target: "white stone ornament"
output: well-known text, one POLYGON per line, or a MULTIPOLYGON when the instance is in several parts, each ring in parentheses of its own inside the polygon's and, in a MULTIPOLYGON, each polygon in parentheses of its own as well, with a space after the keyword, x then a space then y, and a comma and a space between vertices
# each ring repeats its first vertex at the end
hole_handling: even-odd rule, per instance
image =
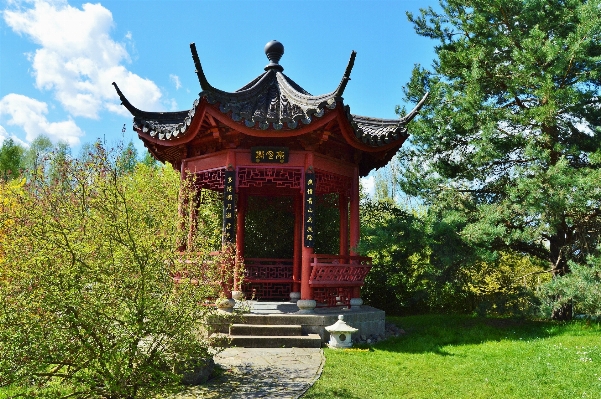
POLYGON ((233 292, 232 290, 232 299, 234 299, 236 301, 240 301, 244 299, 244 292, 240 291, 238 291, 234 290, 233 292))
POLYGON ((351 335, 359 330, 352 327, 345 323, 343 315, 339 315, 336 323, 330 326, 325 327, 326 331, 330 332, 330 340, 328 346, 332 348, 347 348, 352 347, 352 342, 351 335))
POLYGON ((223 312, 232 313, 236 302, 234 299, 220 298, 222 299, 218 299, 216 303, 218 310, 223 312))
POLYGON ((296 304, 299 309, 298 314, 310 314, 314 313, 314 310, 316 306, 316 301, 311 299, 301 300, 303 299, 299 300, 298 300, 296 304))
POLYGON ((300 301, 301 295, 301 293, 299 292, 290 292, 290 302, 293 303, 297 303, 299 299, 300 301))

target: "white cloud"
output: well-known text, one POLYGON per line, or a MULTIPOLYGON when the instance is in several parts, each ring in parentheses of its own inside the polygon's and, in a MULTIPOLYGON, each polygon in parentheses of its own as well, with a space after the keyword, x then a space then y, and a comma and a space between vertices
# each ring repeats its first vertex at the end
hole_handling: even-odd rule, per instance
MULTIPOLYGON (((35 0, 26 2, 11 2, 13 8, 3 11, 3 19, 16 33, 25 35, 40 46, 30 57, 36 82, 36 86, 40 89, 53 91, 56 98, 71 115, 97 119, 100 111, 107 110, 124 115, 130 115, 122 106, 111 84, 114 80, 132 103, 139 108, 158 111, 164 109, 161 100, 161 92, 155 83, 130 72, 123 64, 131 61, 130 57, 123 44, 115 41, 110 37, 110 32, 114 24, 111 12, 100 4, 85 3, 81 9, 73 7, 63 0, 35 0)), ((129 31, 125 38, 132 38, 129 31)))
MULTIPOLYGON (((26 139, 29 143, 38 136, 42 134, 46 135, 54 141, 62 140, 73 146, 79 144, 80 139, 84 134, 82 130, 78 127, 72 119, 59 122, 49 122, 45 116, 48 112, 48 107, 46 103, 18 94, 11 93, 0 99, 0 115, 9 115, 8 124, 21 127, 26 132, 26 139)), ((3 127, 0 131, 0 136, 8 137, 6 131, 3 127)))
POLYGON ((2 126, 0 124, 0 146, 2 146, 5 140, 9 139, 9 138, 13 139, 14 142, 17 143, 26 148, 30 147, 29 146, 26 142, 24 142, 18 138, 18 137, 13 134, 9 134, 6 129, 2 126))
POLYGON ((173 74, 170 74, 169 76, 170 80, 174 83, 176 90, 179 90, 182 86, 180 80, 180 79, 177 75, 173 74))

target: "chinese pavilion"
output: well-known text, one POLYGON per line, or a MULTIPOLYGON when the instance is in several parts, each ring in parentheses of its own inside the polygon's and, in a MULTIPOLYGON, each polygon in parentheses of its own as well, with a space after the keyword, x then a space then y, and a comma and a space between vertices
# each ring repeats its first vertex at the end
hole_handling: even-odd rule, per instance
POLYGON ((409 114, 397 120, 372 118, 351 114, 342 97, 350 77, 356 54, 352 52, 341 81, 334 91, 321 95, 312 95, 283 73, 284 68, 278 63, 284 52, 284 46, 274 39, 264 47, 269 63, 262 74, 237 91, 227 93, 212 86, 204 74, 194 43, 190 45, 197 76, 202 90, 190 110, 175 112, 151 112, 139 110, 130 103, 117 86, 113 83, 122 103, 134 117, 133 127, 146 147, 157 160, 170 163, 184 176, 189 173, 194 175, 196 188, 223 192, 223 241, 235 242, 237 254, 243 257, 245 250, 245 222, 249 196, 290 197, 294 208, 293 259, 245 258, 244 276, 235 276, 234 286, 250 294, 251 290, 260 298, 277 298, 290 297, 302 311, 309 312, 316 306, 343 304, 361 305, 360 289, 371 266, 371 258, 359 256, 356 251, 360 236, 359 213, 359 178, 389 162, 408 136, 406 126, 415 116, 426 99, 427 94, 409 114), (315 254, 315 205, 317 197, 325 194, 336 195, 339 212, 339 250, 337 254, 315 254))

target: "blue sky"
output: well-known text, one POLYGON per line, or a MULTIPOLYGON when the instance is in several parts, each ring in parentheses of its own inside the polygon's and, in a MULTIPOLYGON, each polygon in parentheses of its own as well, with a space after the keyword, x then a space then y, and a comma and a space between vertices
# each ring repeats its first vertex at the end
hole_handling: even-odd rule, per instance
POLYGON ((144 150, 131 127, 132 118, 121 105, 110 82, 116 81, 129 100, 141 110, 166 111, 189 109, 200 91, 189 49, 189 42, 195 42, 207 78, 214 87, 230 91, 240 88, 260 74, 268 62, 263 51, 264 45, 274 38, 285 45, 285 53, 280 62, 286 74, 305 89, 315 95, 333 91, 341 80, 352 49, 358 52, 352 75, 344 96, 353 114, 395 119, 394 106, 402 104, 402 86, 408 82, 414 64, 430 65, 434 57, 434 42, 418 36, 404 13, 437 4, 437 0, 357 1, 169 1, 129 0, 93 2, 54 0, 3 0, 1 4, 0 35, 0 143, 9 136, 25 145, 42 133, 55 142, 62 140, 69 143, 75 155, 84 143, 101 139, 110 144, 133 140, 139 151, 144 150))

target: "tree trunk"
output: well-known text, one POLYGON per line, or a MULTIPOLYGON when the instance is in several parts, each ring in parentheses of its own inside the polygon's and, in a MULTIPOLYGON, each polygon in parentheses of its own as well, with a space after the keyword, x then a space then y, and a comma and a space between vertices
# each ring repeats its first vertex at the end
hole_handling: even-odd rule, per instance
MULTIPOLYGON (((566 232, 562 229, 550 238, 550 259, 553 265, 553 278, 561 277, 570 272, 567 260, 562 250, 566 243, 566 232)), ((553 310, 551 316, 553 320, 564 321, 572 319, 572 306, 571 301, 558 308, 553 310)), ((559 296, 555 296, 554 300, 558 300, 563 299, 559 296)))

